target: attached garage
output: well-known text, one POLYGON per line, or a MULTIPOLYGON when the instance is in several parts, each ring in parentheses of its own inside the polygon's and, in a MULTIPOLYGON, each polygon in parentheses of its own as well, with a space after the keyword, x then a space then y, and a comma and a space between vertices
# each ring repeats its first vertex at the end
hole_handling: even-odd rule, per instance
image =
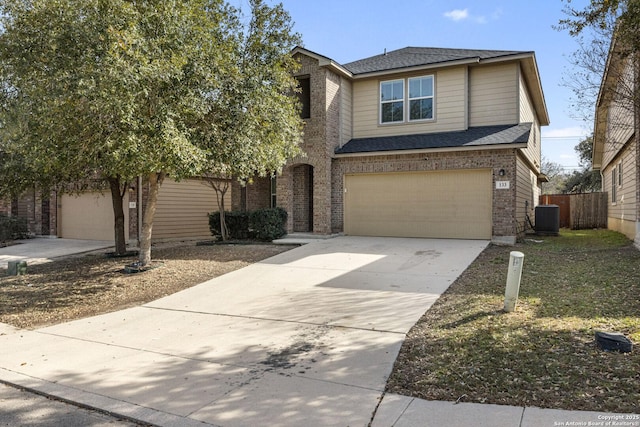
MULTIPOLYGON (((114 241, 114 215, 110 191, 102 192, 90 192, 79 195, 72 195, 64 194, 59 197, 58 218, 58 236, 64 238, 75 239, 98 240, 114 241)), ((129 239, 128 232, 128 215, 125 215, 125 240, 129 239)), ((123 202, 125 209, 128 205, 128 194, 125 194, 123 202)))
POLYGON ((344 176, 344 231, 349 235, 473 239, 492 239, 492 173, 490 169, 470 170, 360 174, 349 174, 344 176))
MULTIPOLYGON (((166 178, 160 187, 154 221, 152 239, 206 238, 211 236, 208 220, 208 214, 218 210, 216 192, 206 181, 198 179, 187 179, 177 182, 166 178)), ((225 207, 228 211, 231 207, 231 187, 225 195, 225 207)))

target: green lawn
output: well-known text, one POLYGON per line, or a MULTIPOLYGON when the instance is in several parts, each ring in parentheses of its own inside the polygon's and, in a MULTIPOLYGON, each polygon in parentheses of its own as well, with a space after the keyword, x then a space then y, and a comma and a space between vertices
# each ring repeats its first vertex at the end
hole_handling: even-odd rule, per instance
POLYGON ((606 230, 562 231, 559 237, 534 237, 512 247, 489 246, 410 331, 388 382, 388 391, 426 399, 477 402, 613 412, 639 412, 640 400, 640 260, 640 253, 624 235, 606 230), (516 311, 508 314, 502 311, 509 255, 513 249, 525 253, 520 295, 516 311), (594 334, 598 330, 622 332, 634 341, 633 353, 602 352, 595 344, 594 334))

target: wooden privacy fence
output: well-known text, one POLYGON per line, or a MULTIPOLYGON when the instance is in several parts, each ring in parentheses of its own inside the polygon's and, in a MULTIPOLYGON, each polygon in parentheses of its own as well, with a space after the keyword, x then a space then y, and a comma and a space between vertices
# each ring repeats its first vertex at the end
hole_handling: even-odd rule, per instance
POLYGON ((607 228, 608 202, 608 197, 606 192, 598 192, 596 193, 568 194, 558 195, 543 195, 539 197, 539 204, 551 204, 559 206, 560 216, 560 227, 565 228, 578 229, 607 228))

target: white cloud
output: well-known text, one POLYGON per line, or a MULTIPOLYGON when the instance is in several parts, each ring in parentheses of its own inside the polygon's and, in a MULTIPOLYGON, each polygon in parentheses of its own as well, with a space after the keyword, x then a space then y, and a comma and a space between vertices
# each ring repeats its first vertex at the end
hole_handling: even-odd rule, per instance
POLYGON ((468 9, 454 9, 454 10, 447 12, 444 13, 444 16, 454 21, 459 21, 467 19, 469 16, 468 9))
MULTIPOLYGON (((484 15, 474 15, 470 13, 468 8, 463 9, 455 9, 444 13, 443 16, 450 19, 455 22, 469 20, 476 23, 480 24, 484 24, 488 23, 490 19, 489 19, 484 15)), ((490 16, 491 20, 497 20, 503 12, 499 9, 498 9, 490 16)))

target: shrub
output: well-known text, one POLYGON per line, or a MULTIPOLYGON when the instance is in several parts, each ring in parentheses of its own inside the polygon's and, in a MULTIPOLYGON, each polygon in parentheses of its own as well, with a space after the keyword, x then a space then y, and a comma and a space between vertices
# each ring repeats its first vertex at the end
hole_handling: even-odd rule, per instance
POLYGON ((27 222, 25 218, 16 217, 8 216, 4 214, 0 214, 0 242, 4 242, 10 240, 25 238, 28 236, 28 231, 27 222))
MULTIPOLYGON (((230 240, 231 239, 248 239, 250 235, 249 232, 249 213, 240 211, 230 211, 225 213, 225 218, 230 240)), ((221 236, 220 223, 220 212, 213 212, 209 214, 209 225, 212 235, 217 236, 221 236)))
POLYGON ((287 212, 283 208, 277 207, 276 208, 260 209, 252 212, 249 216, 249 226, 254 237, 259 240, 270 241, 282 237, 286 232, 285 224, 287 219, 287 212))

